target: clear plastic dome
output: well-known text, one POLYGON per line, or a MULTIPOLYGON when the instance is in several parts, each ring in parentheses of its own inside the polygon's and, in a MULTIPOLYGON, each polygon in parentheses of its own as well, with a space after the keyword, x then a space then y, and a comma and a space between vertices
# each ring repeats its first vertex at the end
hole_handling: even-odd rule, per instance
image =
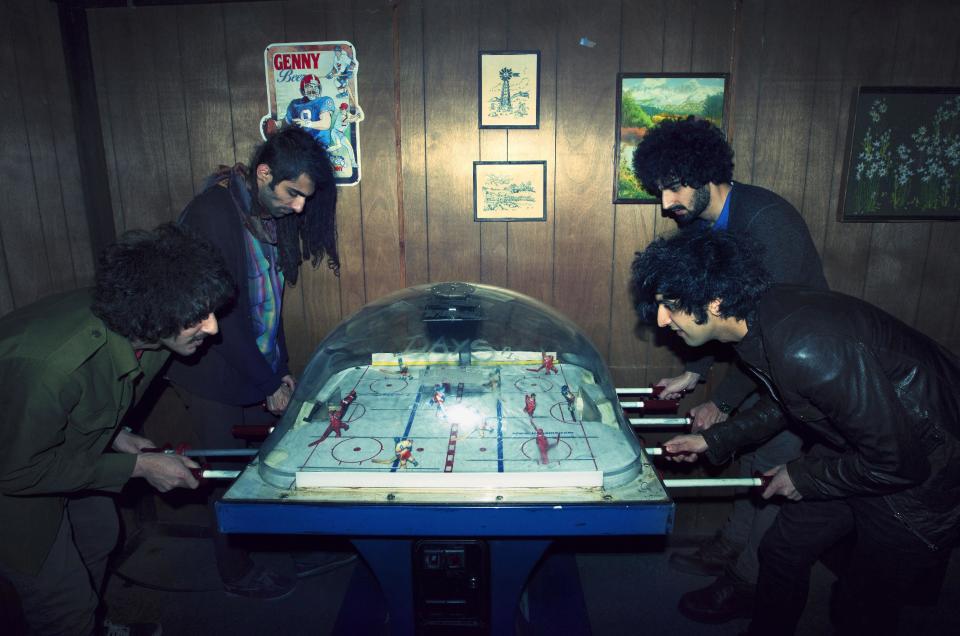
POLYGON ((338 326, 318 347, 302 377, 287 413, 261 450, 258 471, 264 481, 277 488, 352 487, 358 479, 370 484, 428 489, 454 484, 460 489, 564 486, 605 489, 635 482, 645 466, 639 443, 619 407, 610 374, 596 349, 572 322, 548 306, 522 294, 488 285, 455 282, 409 287, 371 303, 338 326))

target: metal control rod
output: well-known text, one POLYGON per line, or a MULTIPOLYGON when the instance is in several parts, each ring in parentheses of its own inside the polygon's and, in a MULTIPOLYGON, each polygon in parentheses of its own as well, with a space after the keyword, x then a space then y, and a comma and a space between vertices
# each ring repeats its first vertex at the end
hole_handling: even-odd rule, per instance
MULTIPOLYGON (((701 488, 742 487, 765 487, 770 479, 757 477, 755 478, 695 478, 673 479, 663 479, 663 485, 667 488, 701 488)), ((235 470, 214 470, 208 469, 201 472, 202 479, 235 479, 239 476, 241 471, 235 470)))
POLYGON ((188 457, 247 457, 254 456, 258 453, 258 449, 185 449, 161 448, 143 448, 140 452, 151 453, 159 453, 173 455, 182 455, 188 457))
POLYGON ((666 488, 723 487, 765 487, 771 478, 769 477, 753 477, 749 478, 694 478, 672 479, 664 479, 663 483, 666 488))
POLYGON ((629 418, 628 421, 633 426, 666 427, 684 427, 691 424, 693 418, 685 417, 650 417, 648 418, 629 418))
POLYGON ((218 470, 206 469, 201 472, 201 479, 235 479, 240 475, 241 471, 237 470, 218 470))

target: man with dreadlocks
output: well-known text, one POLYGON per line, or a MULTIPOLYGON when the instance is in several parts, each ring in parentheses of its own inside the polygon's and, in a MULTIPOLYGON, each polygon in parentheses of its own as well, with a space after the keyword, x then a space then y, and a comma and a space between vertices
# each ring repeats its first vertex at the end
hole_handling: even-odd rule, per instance
MULTIPOLYGON (((171 365, 168 375, 185 404, 200 443, 206 448, 231 448, 243 444, 230 434, 233 424, 263 424, 283 414, 297 385, 289 370, 282 319, 282 302, 285 283, 296 284, 300 263, 308 259, 315 268, 325 256, 329 268, 339 272, 335 220, 336 188, 326 149, 301 127, 281 130, 255 150, 250 166, 225 167, 209 178, 201 193, 188 204, 179 222, 198 232, 219 248, 238 285, 236 302, 221 320, 221 337, 212 341, 205 354, 171 365)), ((295 580, 253 563, 246 550, 239 549, 217 531, 214 517, 214 541, 219 572, 228 592, 253 598, 277 598, 293 591, 295 580)), ((221 493, 220 489, 211 498, 210 511, 221 493)))

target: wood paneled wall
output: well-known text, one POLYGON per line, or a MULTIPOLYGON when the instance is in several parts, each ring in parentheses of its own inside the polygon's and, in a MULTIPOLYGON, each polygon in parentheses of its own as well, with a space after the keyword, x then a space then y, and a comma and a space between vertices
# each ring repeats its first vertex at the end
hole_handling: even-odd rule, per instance
MULTIPOLYGON (((364 180, 356 187, 341 188, 338 218, 342 268, 339 280, 324 269, 305 271, 300 284, 288 292, 285 318, 296 368, 304 364, 327 331, 362 305, 404 285, 455 279, 487 282, 521 291, 560 309, 582 327, 611 365, 618 382, 650 382, 678 368, 674 355, 636 325, 626 288, 632 254, 672 226, 655 205, 612 205, 616 73, 621 72, 730 72, 729 132, 736 154, 735 178, 782 193, 800 209, 821 252, 831 286, 873 302, 960 352, 960 224, 943 222, 843 224, 836 219, 851 99, 858 85, 957 85, 960 81, 960 9, 954 0, 590 0, 363 0, 293 1, 89 9, 88 16, 115 223, 119 232, 174 219, 213 168, 248 158, 258 140, 257 122, 266 109, 262 51, 271 42, 346 39, 357 44, 359 59, 359 98, 367 117, 359 129, 364 180), (477 126, 477 51, 481 49, 536 49, 541 51, 541 127, 536 130, 479 130, 477 126), (472 161, 544 159, 548 162, 547 223, 475 223, 472 219, 472 161), (578 45, 581 36, 597 42, 593 49, 578 45)), ((0 98, 5 114, 0 120, 0 312, 54 291, 90 283, 92 265, 55 7, 44 0, 0 0, 0 98)))
POLYGON ((0 0, 0 107, 0 315, 52 293, 91 284, 93 279, 93 259, 80 182, 80 168, 56 7, 42 0, 24 1, 0 0))

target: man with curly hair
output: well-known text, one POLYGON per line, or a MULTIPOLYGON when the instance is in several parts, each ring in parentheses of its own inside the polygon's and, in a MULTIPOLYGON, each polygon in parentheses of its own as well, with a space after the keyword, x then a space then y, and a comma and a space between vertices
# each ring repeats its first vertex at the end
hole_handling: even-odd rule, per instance
POLYGON ((736 450, 763 441, 793 423, 819 441, 806 455, 764 471, 771 479, 761 497, 781 496, 787 500, 761 542, 757 596, 750 635, 793 634, 804 610, 812 567, 819 555, 842 538, 853 535, 845 569, 841 572, 834 605, 837 634, 894 634, 901 606, 936 599, 951 547, 960 536, 960 359, 927 337, 874 306, 843 294, 792 285, 773 285, 754 243, 726 232, 690 232, 655 241, 634 260, 632 284, 640 317, 678 334, 690 346, 697 347, 713 340, 732 344, 744 367, 764 385, 764 396, 729 419, 699 433, 676 436, 663 444, 674 461, 694 461, 703 454, 713 463, 726 462, 736 450))
POLYGON ((111 493, 117 493, 131 477, 143 478, 162 493, 175 488, 196 488, 198 483, 191 470, 200 466, 186 457, 139 452, 156 444, 119 426, 126 411, 141 397, 173 352, 180 356, 193 356, 203 340, 219 331, 214 313, 232 296, 233 282, 214 247, 174 226, 168 224, 153 231, 130 232, 104 251, 98 262, 95 290, 81 290, 53 296, 19 309, 0 319, 0 408, 4 415, 0 428, 0 574, 11 582, 19 594, 31 634, 92 634, 99 626, 96 615, 108 557, 119 537, 119 523, 111 493))
MULTIPOLYGON (((647 133, 633 155, 634 171, 646 190, 660 197, 663 213, 673 218, 682 231, 688 228, 711 228, 749 237, 764 247, 764 262, 775 282, 801 284, 820 289, 828 289, 820 259, 803 219, 790 203, 769 190, 733 181, 733 151, 720 130, 709 122, 691 117, 681 120, 666 120, 647 133)), ((670 563, 674 568, 689 573, 718 577, 712 585, 682 595, 678 609, 690 619, 714 623, 749 614, 757 572, 756 545, 776 514, 779 505, 740 497, 734 500, 733 512, 721 530, 692 554, 672 553, 670 563)), ((728 418, 731 411, 748 405, 758 385, 733 366, 708 401, 692 408, 692 432, 701 432, 728 418)), ((740 474, 749 475, 795 459, 801 452, 801 439, 788 430, 759 447, 740 456, 740 474)), ((658 380, 665 398, 677 398, 697 385, 711 368, 714 358, 708 355, 688 361, 683 375, 658 380)))
MULTIPOLYGON (((336 187, 326 148, 301 128, 290 127, 275 134, 255 150, 249 168, 242 164, 222 169, 208 179, 201 192, 185 208, 179 222, 205 237, 219 249, 238 285, 236 303, 221 318, 221 336, 211 341, 204 356, 173 361, 167 374, 183 401, 200 443, 204 448, 236 448, 245 444, 231 435, 233 425, 274 423, 289 403, 297 383, 290 371, 282 318, 284 285, 297 283, 301 263, 308 259, 316 268, 326 255, 327 265, 338 274, 339 264, 336 241, 336 187)), ((216 488, 210 499, 211 524, 219 573, 228 593, 259 599, 278 598, 294 590, 295 579, 254 563, 247 551, 236 545, 234 540, 218 532, 213 504, 225 490, 216 488)))

